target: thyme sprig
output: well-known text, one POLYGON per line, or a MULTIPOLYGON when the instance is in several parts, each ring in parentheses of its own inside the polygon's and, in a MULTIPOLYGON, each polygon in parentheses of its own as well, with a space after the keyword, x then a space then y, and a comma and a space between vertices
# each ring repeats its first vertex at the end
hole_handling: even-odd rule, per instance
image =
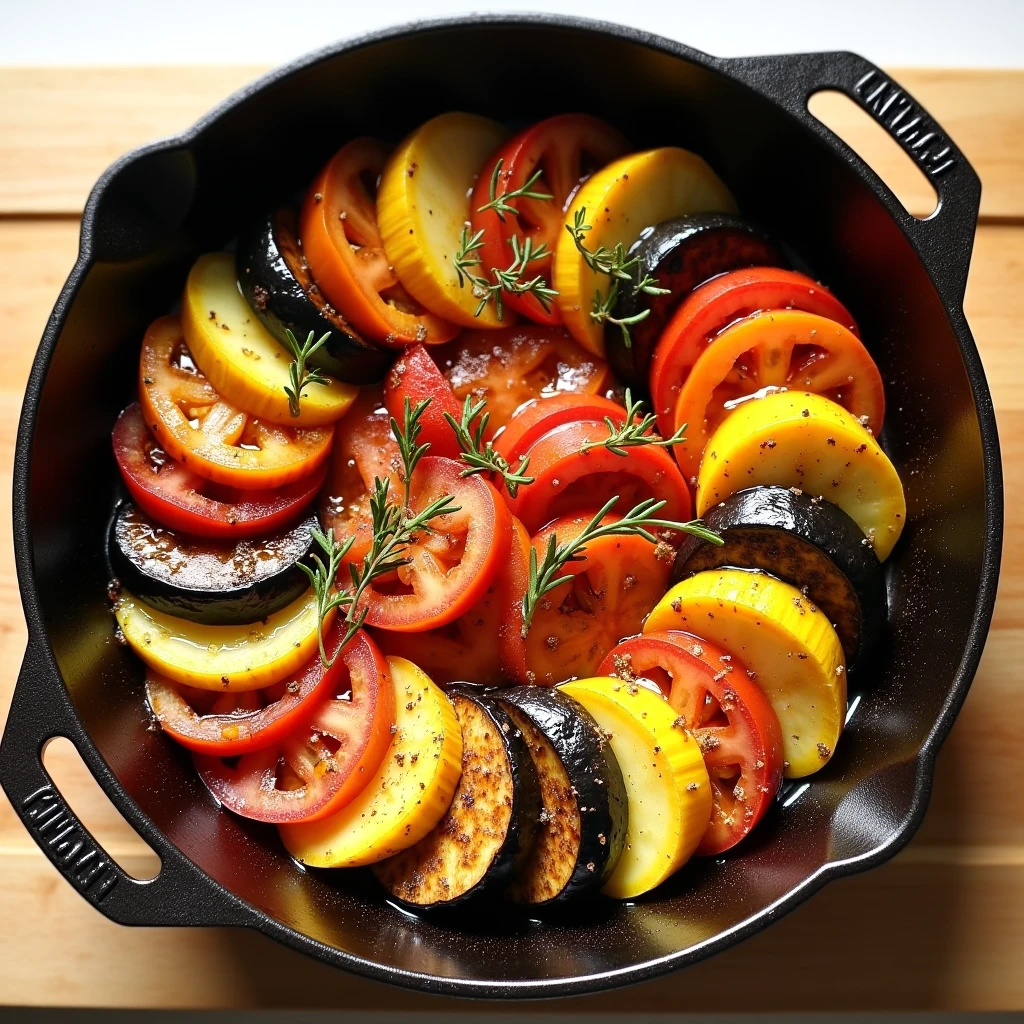
POLYGON ((657 518, 656 514, 667 502, 651 498, 640 502, 618 521, 602 522, 619 500, 619 495, 611 497, 576 537, 560 544, 556 533, 551 534, 542 560, 538 563, 536 548, 531 548, 528 586, 522 601, 522 620, 521 635, 525 640, 538 605, 545 595, 564 583, 572 580, 572 575, 558 575, 569 562, 582 560, 587 544, 604 537, 638 535, 653 543, 659 542, 652 530, 663 529, 689 533, 721 546, 723 542, 719 534, 707 528, 698 520, 682 522, 657 518))
POLYGON ((627 448, 643 446, 659 446, 668 448, 685 442, 686 424, 682 425, 671 437, 665 438, 654 432, 658 417, 652 413, 641 416, 644 403, 640 400, 633 402, 630 389, 626 388, 625 396, 626 412, 624 422, 620 427, 608 416, 603 417, 609 431, 609 437, 598 441, 587 441, 579 451, 586 452, 597 447, 605 447, 615 455, 628 456, 627 448))
POLYGON ((292 417, 298 417, 300 413, 300 401, 304 390, 309 384, 330 385, 330 379, 314 368, 308 369, 306 365, 308 359, 322 347, 330 337, 330 332, 324 333, 318 340, 314 341, 314 332, 310 331, 304 344, 300 345, 291 329, 285 328, 285 344, 294 358, 289 368, 290 387, 285 385, 284 390, 289 400, 289 409, 292 417))
POLYGON ((469 466, 460 474, 464 477, 483 472, 491 472, 501 476, 510 497, 516 497, 519 487, 533 482, 535 478, 525 475, 530 459, 523 455, 518 466, 514 471, 505 458, 493 448, 492 442, 484 440, 489 420, 485 398, 475 402, 471 396, 466 396, 460 422, 452 414, 445 412, 444 417, 453 430, 462 452, 461 458, 469 466))
POLYGON ((518 217, 519 210, 508 202, 512 199, 523 198, 545 201, 554 199, 553 195, 533 190, 533 187, 542 176, 543 170, 539 169, 519 188, 506 192, 501 196, 497 196, 497 188, 504 158, 499 158, 494 167, 489 186, 489 202, 479 207, 478 212, 483 212, 493 209, 504 224, 506 213, 518 217))

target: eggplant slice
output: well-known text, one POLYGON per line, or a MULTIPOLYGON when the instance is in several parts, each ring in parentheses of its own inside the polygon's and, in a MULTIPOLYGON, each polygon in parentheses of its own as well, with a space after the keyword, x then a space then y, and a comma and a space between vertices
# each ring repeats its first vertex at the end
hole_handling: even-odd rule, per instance
POLYGON ((457 688, 448 690, 463 734, 462 776, 448 811, 430 833, 415 845, 375 866, 373 872, 396 901, 417 910, 450 908, 486 893, 501 892, 531 850, 540 812, 540 799, 534 765, 521 732, 495 698, 457 688))
POLYGON ((783 487, 767 486, 741 490, 704 514, 704 524, 720 533, 725 543, 719 547, 692 535, 685 535, 677 554, 673 571, 673 583, 702 571, 726 566, 764 571, 802 590, 827 616, 835 627, 849 667, 866 658, 880 641, 887 623, 887 596, 882 565, 860 528, 846 512, 824 499, 783 487))
POLYGON ((534 687, 519 687, 500 694, 511 718, 523 733, 537 770, 542 806, 541 821, 532 851, 505 893, 513 901, 533 905, 560 903, 600 888, 614 870, 625 843, 628 820, 626 789, 617 760, 592 716, 576 700, 556 690, 534 687))
POLYGON ((784 266, 788 263, 779 248, 759 229, 737 217, 718 213, 686 215, 645 229, 629 251, 630 257, 639 257, 639 262, 630 269, 634 285, 648 274, 656 278, 658 287, 670 290, 664 296, 637 292, 625 282, 621 283, 614 313, 616 319, 634 316, 650 310, 646 318, 629 328, 632 342, 627 348, 620 328, 610 323, 606 325, 605 340, 608 361, 619 378, 636 387, 646 388, 648 372, 655 347, 666 325, 680 303, 701 283, 724 272, 755 265, 784 266))
POLYGON ((114 513, 108 533, 108 551, 111 569, 116 580, 144 603, 157 610, 198 623, 214 625, 239 625, 258 622, 296 600, 310 585, 298 564, 309 559, 314 543, 311 530, 318 525, 315 515, 308 516, 295 525, 265 538, 220 541, 181 535, 156 523, 130 502, 123 502, 114 513))
POLYGON ((286 329, 290 329, 301 345, 312 331, 316 339, 326 333, 331 334, 328 340, 308 361, 341 381, 360 385, 381 381, 395 354, 362 337, 326 300, 313 280, 299 246, 296 215, 292 209, 284 207, 264 217, 240 234, 237 241, 237 262, 240 288, 248 304, 271 334, 284 344, 286 329))

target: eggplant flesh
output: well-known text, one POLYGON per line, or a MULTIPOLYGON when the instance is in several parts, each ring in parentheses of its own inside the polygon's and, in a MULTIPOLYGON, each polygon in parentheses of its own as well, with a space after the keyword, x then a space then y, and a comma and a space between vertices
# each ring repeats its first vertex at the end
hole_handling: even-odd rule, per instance
POLYGON ((140 600, 156 610, 202 624, 239 625, 258 622, 296 600, 310 585, 299 564, 309 560, 314 544, 312 533, 318 522, 313 514, 291 527, 264 538, 219 541, 185 536, 158 524, 128 501, 116 509, 108 533, 108 554, 113 577, 140 600))
POLYGON ((374 873, 393 899, 414 910, 439 910, 463 905, 483 895, 501 892, 531 851, 540 812, 540 798, 534 765, 521 733, 500 703, 491 697, 457 687, 448 690, 463 736, 462 776, 447 813, 429 834, 410 848, 374 866, 374 873))
POLYGON ((605 338, 607 357, 612 368, 621 379, 635 386, 646 387, 648 371, 655 347, 669 320, 682 301, 701 283, 724 272, 756 265, 785 266, 787 262, 779 248, 759 229, 737 217, 718 213, 682 216, 644 229, 629 251, 629 257, 638 257, 638 263, 631 268, 632 284, 621 281, 614 311, 614 318, 621 319, 648 312, 645 318, 630 328, 631 343, 628 348, 619 326, 606 324, 605 338), (634 286, 647 275, 657 278, 657 287, 668 289, 668 294, 656 295, 634 291, 634 286))
POLYGON ((886 627, 888 608, 883 566, 853 519, 839 507, 823 499, 791 489, 771 486, 741 490, 705 513, 704 524, 720 533, 725 544, 719 546, 687 534, 678 550, 673 571, 673 583, 705 570, 727 566, 764 571, 802 590, 835 627, 850 669, 867 658, 880 642, 886 627))
POLYGON ((542 803, 541 822, 533 849, 507 890, 509 900, 534 905, 561 904, 583 894, 598 890, 613 873, 625 844, 629 810, 622 773, 609 744, 591 715, 576 700, 558 691, 536 687, 519 687, 503 691, 500 697, 523 732, 537 763, 542 803))
POLYGON ((290 329, 301 345, 312 331, 315 339, 329 333, 328 341, 308 358, 308 362, 344 382, 361 385, 381 381, 395 354, 364 338, 328 303, 312 278, 299 246, 295 212, 289 208, 283 207, 261 219, 239 235, 237 242, 237 264, 241 291, 250 307, 271 334, 285 345, 285 331, 290 329))

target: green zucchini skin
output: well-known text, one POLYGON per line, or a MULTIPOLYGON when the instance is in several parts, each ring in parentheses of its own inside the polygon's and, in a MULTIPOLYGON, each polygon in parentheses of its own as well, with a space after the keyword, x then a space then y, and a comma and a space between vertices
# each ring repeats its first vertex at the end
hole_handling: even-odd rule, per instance
POLYGON ((606 323, 605 342, 609 363, 619 378, 634 387, 646 388, 648 371, 655 347, 666 325, 680 303, 701 283, 724 272, 755 265, 785 266, 787 262, 778 248, 760 229, 737 217, 719 213, 706 213, 683 216, 644 229, 629 250, 629 257, 639 257, 639 263, 630 269, 634 285, 648 274, 658 279, 658 287, 670 289, 667 295, 636 294, 626 282, 621 283, 614 312, 616 320, 650 311, 644 319, 630 327, 632 344, 627 347, 620 329, 614 324, 606 323))
POLYGON ((849 668, 866 659, 881 641, 886 628, 888 609, 883 567, 871 546, 864 542, 864 534, 849 515, 833 503, 782 487, 767 486, 743 489, 704 514, 704 523, 721 534, 725 543, 720 547, 694 536, 686 535, 675 557, 673 583, 704 570, 727 566, 765 571, 801 589, 825 613, 836 628, 849 668))
POLYGON ((270 333, 284 345, 286 329, 290 329, 301 346, 311 331, 316 339, 329 332, 329 340, 308 361, 341 381, 353 384, 374 383, 382 379, 395 354, 365 339, 336 311, 328 304, 312 279, 299 247, 295 212, 284 206, 258 220, 237 236, 237 263, 240 289, 250 307, 270 333))
MULTIPOLYGON (((611 749, 591 715, 576 700, 557 690, 538 687, 524 686, 501 691, 501 699, 528 718, 551 745, 562 764, 571 783, 579 817, 579 839, 570 876, 557 894, 535 906, 560 904, 599 889, 613 872, 624 847, 628 821, 628 805, 622 773, 611 749)), ((514 885, 509 897, 522 899, 523 885, 514 885)), ((523 870, 538 870, 538 865, 529 859, 523 870)))
POLYGON ((498 700, 477 690, 455 686, 446 688, 463 731, 463 773, 446 816, 419 843, 375 866, 373 871, 393 900, 414 911, 436 911, 462 907, 488 896, 500 894, 530 853, 542 805, 533 761, 522 735, 498 700), (498 822, 500 807, 509 807, 502 830, 498 822), (491 787, 496 803, 485 800, 485 787, 491 787), (477 848, 483 856, 473 857, 477 848))

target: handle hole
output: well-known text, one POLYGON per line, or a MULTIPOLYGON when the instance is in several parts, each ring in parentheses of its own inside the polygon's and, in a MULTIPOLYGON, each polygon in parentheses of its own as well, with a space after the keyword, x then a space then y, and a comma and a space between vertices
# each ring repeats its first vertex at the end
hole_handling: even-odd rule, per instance
POLYGON ((929 178, 886 130, 866 111, 844 93, 836 90, 821 90, 811 95, 808 101, 808 111, 850 146, 878 175, 910 214, 920 219, 925 219, 934 213, 938 204, 938 196, 929 178))
POLYGON ((99 785, 72 742, 63 736, 57 736, 46 742, 43 753, 43 766, 61 796, 106 854, 118 864, 124 872, 139 881, 147 881, 156 877, 161 867, 160 858, 125 819, 99 785))

